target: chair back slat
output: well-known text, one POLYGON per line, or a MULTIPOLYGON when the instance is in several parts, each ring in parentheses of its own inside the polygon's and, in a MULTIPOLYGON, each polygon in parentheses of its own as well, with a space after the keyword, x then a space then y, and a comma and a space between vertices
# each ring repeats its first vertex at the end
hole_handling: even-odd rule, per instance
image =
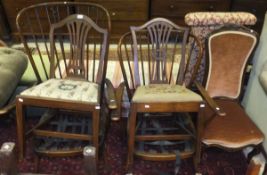
MULTIPOLYGON (((16 20, 18 31, 29 58, 38 82, 39 83, 46 80, 50 77, 49 73, 51 72, 50 67, 51 59, 49 33, 52 25, 64 19, 68 16, 75 14, 78 14, 87 16, 99 27, 107 30, 107 36, 104 37, 95 30, 90 31, 87 38, 83 38, 84 40, 79 40, 79 44, 85 43, 82 55, 85 56, 84 70, 89 71, 88 73, 84 73, 85 78, 88 80, 99 83, 104 76, 105 76, 107 63, 103 60, 99 60, 100 56, 108 54, 108 50, 107 46, 109 41, 109 35, 111 26, 109 12, 104 8, 97 4, 85 2, 51 2, 47 3, 43 3, 30 6, 23 9, 19 12, 16 20)), ((67 27, 55 32, 57 36, 55 38, 55 49, 54 54, 55 62, 54 66, 58 67, 56 71, 59 78, 64 78, 66 75, 62 66, 67 67, 69 62, 68 60, 68 56, 79 53, 74 53, 70 46, 65 43, 70 42, 70 38, 68 36, 69 31, 67 27)), ((81 27, 82 32, 86 33, 85 28, 81 27)), ((74 63, 78 63, 76 59, 74 63)))
POLYGON ((189 33, 189 29, 185 27, 181 27, 174 24, 172 22, 162 18, 156 18, 139 27, 131 27, 131 33, 124 34, 121 38, 118 45, 118 53, 120 60, 120 64, 122 68, 122 72, 128 93, 131 98, 131 92, 138 86, 142 85, 168 83, 169 84, 177 84, 189 86, 195 77, 196 71, 200 63, 202 52, 202 47, 197 38, 189 33), (196 56, 190 53, 193 49, 198 51, 196 56), (190 57, 194 57, 198 59, 194 59, 195 62, 192 62, 190 57))

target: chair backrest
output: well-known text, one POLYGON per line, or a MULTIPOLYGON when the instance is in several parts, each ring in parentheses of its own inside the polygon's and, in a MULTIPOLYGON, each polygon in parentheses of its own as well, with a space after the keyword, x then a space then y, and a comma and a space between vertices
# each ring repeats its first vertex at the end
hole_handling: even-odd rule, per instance
MULTIPOLYGON (((190 26, 191 30, 191 32, 199 38, 203 45, 203 58, 207 57, 206 56, 205 41, 206 39, 208 34, 215 30, 220 28, 224 25, 235 24, 235 25, 239 25, 252 26, 256 24, 257 20, 256 16, 251 13, 245 12, 191 12, 186 14, 184 19, 186 25, 190 26)), ((197 81, 202 83, 205 75, 206 66, 205 61, 207 59, 202 59, 197 76, 197 81)))
POLYGON ((200 42, 195 36, 190 34, 188 28, 178 26, 166 19, 162 18, 155 18, 141 26, 137 27, 131 27, 131 33, 127 33, 121 37, 118 46, 118 53, 124 79, 130 99, 132 95, 132 90, 141 85, 166 83, 169 84, 177 84, 189 86, 194 78, 202 56, 202 48, 200 42), (198 53, 193 55, 191 54, 193 49, 198 50, 198 53), (197 57, 192 63, 193 57, 197 57))
POLYGON ((243 78, 247 63, 253 52, 257 44, 258 40, 258 36, 253 30, 240 26, 232 25, 228 25, 230 26, 225 26, 213 32, 207 37, 206 44, 208 59, 207 58, 208 66, 206 80, 206 89, 211 97, 225 97, 233 99, 239 99, 242 88, 243 78))
MULTIPOLYGON (((86 57, 87 60, 91 61, 91 66, 84 62, 85 70, 91 70, 93 75, 97 75, 99 61, 98 61, 100 54, 102 56, 108 54, 109 35, 111 27, 110 17, 108 11, 103 7, 97 4, 85 2, 50 2, 48 3, 43 3, 30 6, 23 9, 18 13, 16 23, 17 21, 17 28, 32 66, 38 82, 39 83, 50 78, 49 74, 50 70, 50 63, 51 59, 49 33, 52 25, 61 21, 70 15, 77 14, 88 16, 95 24, 95 25, 90 21, 90 26, 95 26, 96 25, 103 29, 107 29, 106 43, 103 43, 103 32, 97 32, 96 27, 92 27, 87 35, 87 39, 81 40, 80 41, 84 42, 85 47, 83 50, 82 57, 86 57), (102 48, 103 44, 108 46, 104 49, 102 48)), ((67 42, 70 42, 69 34, 69 30, 66 28, 58 32, 55 32, 56 36, 54 41, 56 44, 55 51, 55 60, 62 60, 63 57, 67 55, 71 55, 71 50, 67 42)), ((105 77, 106 64, 106 60, 101 68, 103 72, 102 76, 105 77)), ((57 69, 56 72, 62 72, 57 74, 64 75, 63 69, 61 70, 57 69)), ((96 77, 92 76, 85 78, 95 77, 90 81, 96 81, 96 77)), ((62 61, 57 62, 62 64, 62 61)))
POLYGON ((106 58, 108 33, 107 29, 100 28, 92 19, 87 16, 79 14, 75 14, 67 17, 61 21, 57 23, 51 24, 50 36, 51 58, 50 70, 50 74, 51 78, 71 78, 82 79, 99 83, 100 84, 102 80, 103 70, 103 66, 106 58), (90 37, 92 36, 97 37, 99 41, 99 46, 93 45, 89 45, 90 41, 96 39, 90 37))

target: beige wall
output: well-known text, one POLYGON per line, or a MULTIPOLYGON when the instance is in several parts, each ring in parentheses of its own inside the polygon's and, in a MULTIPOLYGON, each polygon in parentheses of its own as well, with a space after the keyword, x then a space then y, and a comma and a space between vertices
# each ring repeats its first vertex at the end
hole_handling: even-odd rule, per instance
MULTIPOLYGON (((266 138, 267 134, 267 95, 262 88, 259 82, 258 76, 259 76, 261 70, 263 65, 267 60, 267 14, 266 12, 265 19, 265 20, 263 28, 258 47, 255 53, 253 60, 253 68, 250 77, 247 89, 242 103, 245 109, 251 118, 264 133, 266 138)), ((265 139, 264 144, 265 149, 267 152, 267 139, 265 139)))

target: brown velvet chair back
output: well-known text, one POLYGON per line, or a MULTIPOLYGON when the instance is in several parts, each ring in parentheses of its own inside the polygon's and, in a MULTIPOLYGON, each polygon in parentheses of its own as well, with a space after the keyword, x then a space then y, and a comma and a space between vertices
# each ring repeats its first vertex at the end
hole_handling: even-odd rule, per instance
POLYGON ((258 38, 256 33, 252 30, 243 27, 233 26, 227 26, 211 33, 208 37, 206 41, 206 49, 207 47, 209 69, 207 74, 206 83, 206 89, 211 97, 227 97, 233 99, 238 99, 240 95, 243 82, 244 71, 245 71, 248 61, 252 54, 257 44, 258 38))

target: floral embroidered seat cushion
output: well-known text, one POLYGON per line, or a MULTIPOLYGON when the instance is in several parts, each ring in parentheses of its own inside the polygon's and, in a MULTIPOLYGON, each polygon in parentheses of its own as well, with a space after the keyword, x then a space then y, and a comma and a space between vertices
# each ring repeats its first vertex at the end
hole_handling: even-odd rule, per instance
POLYGON ((144 86, 139 86, 136 90, 132 99, 132 102, 136 102, 140 103, 145 102, 193 102, 198 102, 202 101, 202 97, 196 93, 188 89, 183 86, 178 85, 160 84, 152 84, 144 86))
POLYGON ((99 85, 95 83, 84 81, 75 80, 61 79, 50 79, 36 86, 30 88, 22 92, 21 95, 33 97, 43 97, 51 99, 62 100, 76 101, 90 103, 98 103, 99 99, 98 98, 98 90, 99 85))

